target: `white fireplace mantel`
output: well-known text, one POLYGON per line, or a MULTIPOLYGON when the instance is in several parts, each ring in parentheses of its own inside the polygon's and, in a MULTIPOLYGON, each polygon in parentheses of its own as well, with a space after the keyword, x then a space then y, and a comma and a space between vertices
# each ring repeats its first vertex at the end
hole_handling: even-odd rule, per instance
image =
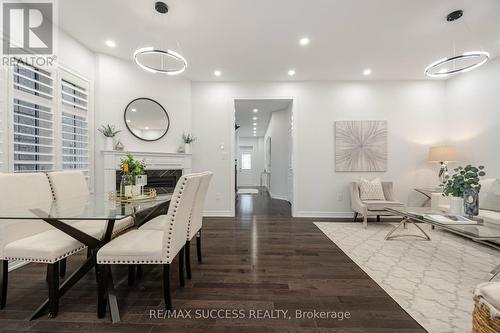
POLYGON ((104 192, 106 193, 115 190, 116 184, 116 171, 120 169, 120 160, 124 158, 129 153, 133 155, 134 159, 141 160, 145 162, 147 170, 182 170, 183 174, 191 173, 192 167, 192 154, 176 153, 146 152, 140 151, 114 151, 102 150, 104 166, 104 192))

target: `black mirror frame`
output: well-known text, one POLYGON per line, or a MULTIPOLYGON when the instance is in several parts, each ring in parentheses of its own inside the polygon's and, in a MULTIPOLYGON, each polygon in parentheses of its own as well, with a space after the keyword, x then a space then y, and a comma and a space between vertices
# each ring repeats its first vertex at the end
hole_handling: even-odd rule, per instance
POLYGON ((164 107, 158 102, 155 100, 151 98, 144 97, 140 97, 133 100, 129 103, 127 105, 124 112, 124 121, 127 128, 130 133, 135 137, 143 141, 150 142, 152 142, 160 140, 167 134, 170 127, 170 119, 168 114, 164 107), (130 129, 126 120, 126 113, 128 109, 131 104, 139 100, 148 100, 154 103, 155 103, 164 111, 167 118, 168 124, 164 134, 160 137, 156 139, 152 140, 145 139, 138 136, 130 129))

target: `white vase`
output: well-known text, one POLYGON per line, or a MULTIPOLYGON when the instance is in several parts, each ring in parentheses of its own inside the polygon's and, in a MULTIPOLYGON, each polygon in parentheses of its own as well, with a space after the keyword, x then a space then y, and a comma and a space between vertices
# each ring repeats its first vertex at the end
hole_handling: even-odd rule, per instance
POLYGON ((185 143, 184 148, 184 153, 187 154, 191 154, 191 144, 187 143, 185 143))
POLYGON ((463 208, 464 202, 463 198, 459 197, 456 197, 452 196, 450 202, 450 210, 451 214, 456 215, 463 215, 463 208))
POLYGON ((105 149, 106 151, 110 151, 114 150, 114 145, 113 138, 111 137, 106 137, 105 140, 105 149))

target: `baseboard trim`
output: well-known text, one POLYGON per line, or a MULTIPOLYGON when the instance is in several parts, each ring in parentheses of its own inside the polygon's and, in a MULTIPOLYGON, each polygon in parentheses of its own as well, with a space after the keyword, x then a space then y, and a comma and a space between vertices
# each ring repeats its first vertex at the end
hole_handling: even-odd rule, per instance
POLYGON ((234 217, 234 214, 230 211, 204 211, 203 214, 204 217, 234 217))
POLYGON ((296 211, 294 217, 311 218, 348 218, 353 219, 355 213, 351 212, 344 212, 322 211, 296 211))

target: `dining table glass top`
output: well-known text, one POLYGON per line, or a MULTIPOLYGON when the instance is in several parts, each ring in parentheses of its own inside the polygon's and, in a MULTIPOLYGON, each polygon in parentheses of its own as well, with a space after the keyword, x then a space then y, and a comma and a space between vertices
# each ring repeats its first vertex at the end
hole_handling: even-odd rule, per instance
POLYGON ((42 199, 36 204, 25 205, 21 202, 5 209, 0 210, 0 224, 2 220, 23 219, 47 219, 70 220, 102 220, 121 219, 128 216, 132 216, 138 212, 146 210, 165 203, 169 202, 172 196, 172 193, 157 195, 156 197, 138 201, 126 202, 122 202, 110 199, 108 193, 94 193, 87 195, 61 199, 57 200, 42 199))

